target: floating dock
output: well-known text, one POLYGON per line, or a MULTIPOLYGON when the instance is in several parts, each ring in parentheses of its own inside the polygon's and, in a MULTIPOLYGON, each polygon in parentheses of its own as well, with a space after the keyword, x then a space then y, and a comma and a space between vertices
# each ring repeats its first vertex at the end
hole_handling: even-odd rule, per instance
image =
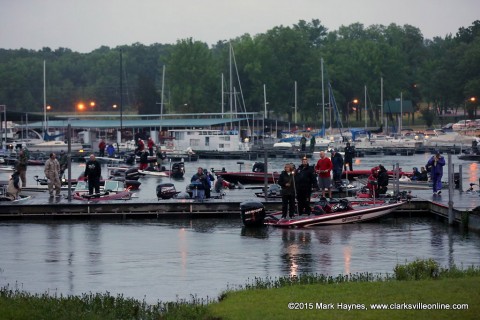
MULTIPOLYGON (((0 202, 0 220, 13 220, 86 219, 145 219, 174 218, 183 219, 206 218, 240 218, 240 203, 247 201, 262 201, 268 213, 281 210, 281 200, 267 200, 253 196, 246 196, 246 191, 237 193, 231 192, 222 199, 206 199, 202 201, 197 201, 190 199, 175 199, 165 200, 133 198, 129 200, 114 200, 102 202, 90 202, 78 200, 69 200, 66 196, 66 192, 60 197, 49 198, 48 193, 41 192, 26 200, 15 202, 0 202)), ((413 198, 398 209, 393 214, 402 215, 430 214, 449 220, 449 199, 448 190, 444 190, 442 196, 432 195, 431 190, 417 190, 412 193, 413 198)), ((451 196, 452 205, 453 223, 472 230, 480 230, 480 192, 462 192, 455 190, 451 196)))

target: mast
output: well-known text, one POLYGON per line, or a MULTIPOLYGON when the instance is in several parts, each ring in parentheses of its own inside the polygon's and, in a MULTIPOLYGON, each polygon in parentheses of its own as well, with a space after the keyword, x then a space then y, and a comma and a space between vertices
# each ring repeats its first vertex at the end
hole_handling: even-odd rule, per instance
POLYGON ((122 57, 122 49, 120 49, 120 94, 120 140, 117 145, 118 145, 118 149, 120 149, 120 143, 122 142, 123 124, 123 87, 122 74, 123 70, 122 66, 123 62, 122 57))
POLYGON ((162 83, 161 96, 160 119, 163 119, 163 115, 164 97, 164 92, 165 74, 165 65, 163 65, 162 79, 162 83))
MULTIPOLYGON (((233 116, 233 82, 232 63, 232 46, 230 41, 229 46, 229 97, 230 115, 231 120, 233 116)), ((232 121, 231 124, 230 129, 233 129, 232 125, 232 121)))
POLYGON ((364 96, 365 102, 365 131, 367 128, 367 87, 365 84, 364 88, 364 92, 365 98, 364 96))
POLYGON ((381 100, 381 108, 380 112, 381 110, 380 116, 381 114, 381 122, 380 122, 383 129, 384 120, 383 117, 383 102, 384 104, 383 99, 383 77, 381 77, 381 98, 380 96, 381 100))
POLYGON ((221 108, 222 118, 224 118, 224 75, 222 72, 221 77, 221 108))
POLYGON ((324 86, 323 67, 323 58, 321 58, 321 70, 322 96, 322 122, 323 138, 325 138, 325 103, 324 90, 324 86))
POLYGON ((294 121, 296 125, 297 123, 297 81, 295 81, 294 84, 294 99, 295 103, 294 110, 294 121))
POLYGON ((47 117, 46 113, 47 109, 46 96, 46 62, 44 59, 43 64, 43 92, 44 116, 44 137, 46 137, 47 131, 47 117))
POLYGON ((267 117, 267 108, 266 91, 266 86, 264 83, 263 87, 264 91, 264 111, 263 124, 263 128, 262 133, 263 131, 263 136, 264 136, 262 140, 264 141, 265 135, 265 120, 267 117))
POLYGON ((400 95, 400 117, 399 126, 399 130, 398 134, 401 134, 403 122, 403 92, 401 92, 400 95))

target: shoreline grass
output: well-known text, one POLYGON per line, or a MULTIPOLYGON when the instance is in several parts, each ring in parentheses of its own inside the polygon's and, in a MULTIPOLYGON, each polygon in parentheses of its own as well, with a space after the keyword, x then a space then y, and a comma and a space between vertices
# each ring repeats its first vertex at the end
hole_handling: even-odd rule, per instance
POLYGON ((174 302, 159 302, 153 305, 120 295, 114 297, 109 294, 91 293, 78 296, 70 296, 43 294, 32 294, 7 286, 0 288, 0 319, 177 319, 313 319, 324 318, 347 319, 402 319, 409 318, 432 319, 477 319, 480 312, 480 268, 471 266, 465 269, 456 267, 442 268, 432 259, 424 260, 417 259, 413 262, 395 266, 394 274, 376 275, 370 273, 343 275, 332 277, 321 275, 303 275, 296 277, 266 278, 253 278, 244 286, 228 289, 219 296, 218 300, 206 301, 192 296, 191 301, 181 300, 174 302), (375 304, 385 304, 390 310, 374 310, 375 304), (460 306, 462 310, 445 310, 446 305, 453 309, 453 304, 460 306), (417 310, 422 306, 436 307, 437 309, 417 310))

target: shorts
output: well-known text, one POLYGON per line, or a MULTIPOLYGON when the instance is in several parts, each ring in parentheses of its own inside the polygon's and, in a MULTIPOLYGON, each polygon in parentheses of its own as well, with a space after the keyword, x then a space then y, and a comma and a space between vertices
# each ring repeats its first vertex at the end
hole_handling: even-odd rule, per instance
POLYGON ((318 185, 320 190, 321 190, 328 188, 328 190, 331 186, 331 178, 329 177, 319 177, 318 180, 318 185))

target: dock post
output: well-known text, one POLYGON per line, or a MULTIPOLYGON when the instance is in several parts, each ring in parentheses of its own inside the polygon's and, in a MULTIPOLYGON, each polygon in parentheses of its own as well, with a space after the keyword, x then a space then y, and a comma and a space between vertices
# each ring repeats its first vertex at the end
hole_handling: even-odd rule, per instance
POLYGON ((448 219, 449 225, 453 225, 454 221, 453 204, 453 200, 454 174, 453 169, 452 156, 450 152, 448 155, 448 195, 449 199, 448 204, 448 219))
MULTIPOLYGON (((268 157, 267 150, 265 147, 265 145, 263 145, 264 157, 264 165, 265 163, 264 170, 264 193, 265 201, 268 201, 268 157)), ((272 182, 275 183, 275 181, 272 182)), ((273 172, 272 175, 273 177, 273 172)))
POLYGON ((72 199, 72 192, 71 187, 72 189, 71 176, 71 125, 72 124, 68 123, 67 130, 67 144, 68 142, 67 149, 67 167, 68 171, 67 180, 68 178, 67 185, 68 187, 67 196, 69 203, 72 199))
POLYGON ((459 178, 459 183, 458 187, 460 192, 463 193, 464 189, 463 191, 463 166, 461 165, 459 165, 459 170, 458 174, 459 172, 458 180, 459 178))

